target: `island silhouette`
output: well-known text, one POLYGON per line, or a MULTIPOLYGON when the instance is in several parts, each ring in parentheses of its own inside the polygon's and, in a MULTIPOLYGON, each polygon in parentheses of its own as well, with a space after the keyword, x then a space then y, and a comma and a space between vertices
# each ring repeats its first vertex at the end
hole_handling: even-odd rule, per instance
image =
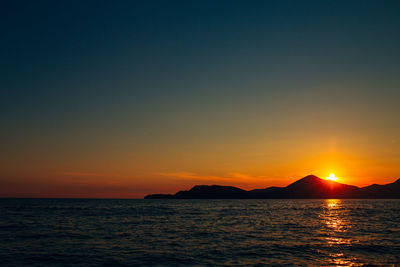
POLYGON ((309 175, 285 187, 270 187, 263 189, 245 190, 231 186, 209 185, 197 185, 186 191, 180 191, 174 194, 153 194, 145 196, 145 199, 317 199, 348 198, 387 199, 395 199, 400 198, 400 179, 396 180, 395 182, 383 185, 374 184, 366 187, 360 187, 344 184, 329 180, 322 179, 313 175, 309 175))

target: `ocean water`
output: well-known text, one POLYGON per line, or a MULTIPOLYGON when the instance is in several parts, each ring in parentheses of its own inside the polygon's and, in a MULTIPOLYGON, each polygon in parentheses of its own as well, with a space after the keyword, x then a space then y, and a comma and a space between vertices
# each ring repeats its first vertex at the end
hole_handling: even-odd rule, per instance
POLYGON ((400 200, 167 200, 84 200, 62 199, 0 199, 0 266, 36 266, 51 265, 96 266, 100 265, 115 266, 219 266, 224 265, 243 266, 266 265, 272 266, 291 265, 310 265, 325 266, 400 265, 400 200))

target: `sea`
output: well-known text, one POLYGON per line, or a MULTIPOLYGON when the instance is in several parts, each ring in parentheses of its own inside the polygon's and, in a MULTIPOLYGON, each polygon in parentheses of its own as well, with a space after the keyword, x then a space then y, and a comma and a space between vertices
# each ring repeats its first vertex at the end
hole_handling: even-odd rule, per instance
POLYGON ((339 199, 317 200, 223 200, 131 199, 120 200, 114 199, 0 199, 0 266, 400 266, 400 200, 343 200, 339 199))

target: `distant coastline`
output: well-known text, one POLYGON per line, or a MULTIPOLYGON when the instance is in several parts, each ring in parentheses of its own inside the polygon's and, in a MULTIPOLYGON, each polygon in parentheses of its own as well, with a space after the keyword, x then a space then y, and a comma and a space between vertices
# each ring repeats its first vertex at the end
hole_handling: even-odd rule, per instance
POLYGON ((263 189, 246 190, 236 187, 231 186, 209 185, 197 185, 186 191, 180 191, 174 194, 153 194, 143 197, 146 199, 319 199, 346 198, 353 199, 357 198, 376 199, 396 199, 400 198, 400 179, 396 180, 395 182, 383 185, 374 184, 366 187, 359 187, 340 183, 323 179, 313 175, 309 175, 285 187, 270 187, 263 189))

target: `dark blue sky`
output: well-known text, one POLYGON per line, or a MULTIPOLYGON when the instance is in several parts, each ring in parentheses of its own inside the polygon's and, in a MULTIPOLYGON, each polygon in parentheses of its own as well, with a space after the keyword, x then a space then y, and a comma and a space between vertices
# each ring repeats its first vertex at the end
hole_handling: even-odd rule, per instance
MULTIPOLYGON (((0 144, 6 153, 1 157, 2 173, 9 175, 16 173, 19 165, 24 164, 27 173, 79 171, 86 168, 93 173, 102 162, 119 162, 128 155, 143 163, 130 169, 124 165, 113 169, 149 175, 151 167, 140 169, 155 157, 152 167, 160 171, 187 171, 213 173, 218 168, 208 162, 202 168, 191 162, 179 162, 188 155, 207 154, 203 150, 208 147, 212 155, 223 153, 251 154, 258 141, 264 152, 259 161, 267 161, 277 150, 302 150, 304 144, 312 145, 316 132, 321 140, 342 140, 346 146, 354 146, 358 154, 369 150, 389 158, 392 163, 400 160, 394 149, 398 148, 400 104, 399 74, 400 68, 400 1, 3 1, 0 10, 2 41, 0 45, 1 74, 0 78, 2 135, 0 144), (169 161, 167 150, 177 162, 169 161), (294 141, 280 145, 281 139, 294 141), (297 138, 287 133, 296 133, 297 138)), ((234 171, 232 165, 248 164, 239 156, 222 169, 234 171)), ((283 154, 293 161, 300 156, 283 154)), ((212 158, 216 165, 223 165, 218 158, 212 158)), ((255 169, 262 173, 261 162, 255 169)))

